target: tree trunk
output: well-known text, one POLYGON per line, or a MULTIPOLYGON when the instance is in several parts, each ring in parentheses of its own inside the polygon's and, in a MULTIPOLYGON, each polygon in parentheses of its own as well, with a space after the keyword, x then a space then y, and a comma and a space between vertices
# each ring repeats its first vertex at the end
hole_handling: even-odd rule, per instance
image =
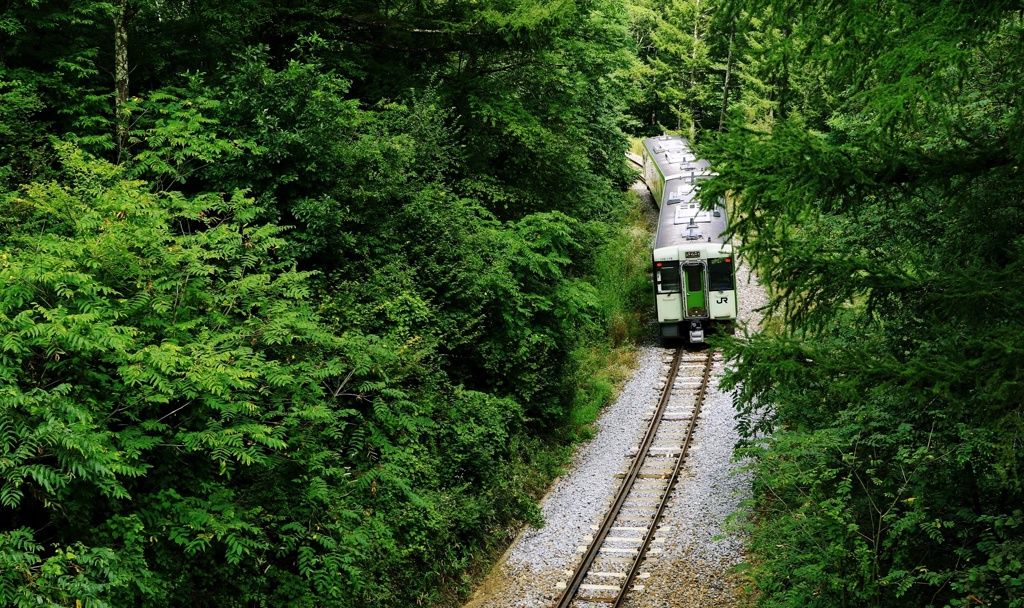
POLYGON ((690 114, 689 137, 692 142, 695 138, 696 89, 696 80, 698 45, 699 44, 698 29, 700 18, 700 0, 696 0, 695 4, 693 38, 693 45, 691 57, 690 96, 690 114))
POLYGON ((731 73, 731 68, 733 52, 733 48, 736 26, 735 21, 733 21, 730 33, 729 45, 728 49, 727 62, 723 86, 723 100, 720 115, 719 132, 723 131, 724 127, 724 119, 727 108, 729 91, 728 86, 731 73))
POLYGON ((128 117, 125 106, 129 94, 128 45, 128 35, 127 28, 134 11, 129 5, 127 0, 115 0, 113 16, 114 26, 114 47, 115 107, 115 163, 120 164, 127 154, 128 142, 128 117))

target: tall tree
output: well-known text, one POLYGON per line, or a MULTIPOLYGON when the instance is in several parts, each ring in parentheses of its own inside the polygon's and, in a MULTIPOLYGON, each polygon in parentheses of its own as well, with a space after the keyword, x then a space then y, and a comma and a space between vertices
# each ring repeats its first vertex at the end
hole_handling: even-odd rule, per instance
POLYGON ((599 334, 605 312, 588 276, 613 222, 625 212, 621 187, 633 177, 622 161, 626 72, 633 64, 622 6, 612 0, 382 3, 378 2, 67 2, 15 2, 0 23, 0 154, 17 162, 0 170, 0 270, 8 287, 0 291, 0 605, 403 606, 440 601, 444 586, 521 522, 538 518, 533 495, 556 463, 537 455, 560 450, 576 387, 579 345, 599 334))
POLYGON ((753 537, 762 606, 1021 605, 1024 570, 1014 556, 1024 544, 1021 444, 1021 364, 1015 336, 1021 335, 1021 243, 1024 226, 1024 185, 1017 169, 1022 159, 1020 102, 1023 23, 1018 2, 969 3, 892 0, 881 4, 735 1, 735 9, 759 16, 745 34, 748 49, 738 63, 745 85, 727 133, 705 149, 722 175, 706 187, 706 196, 735 196, 734 228, 747 256, 773 291, 772 307, 782 329, 735 344, 742 416, 759 488, 758 519, 753 537))
POLYGON ((128 28, 130 23, 137 9, 126 0, 115 0, 113 8, 114 42, 114 73, 115 95, 114 111, 115 117, 115 154, 116 162, 120 162, 128 147, 128 120, 126 104, 129 96, 128 28))

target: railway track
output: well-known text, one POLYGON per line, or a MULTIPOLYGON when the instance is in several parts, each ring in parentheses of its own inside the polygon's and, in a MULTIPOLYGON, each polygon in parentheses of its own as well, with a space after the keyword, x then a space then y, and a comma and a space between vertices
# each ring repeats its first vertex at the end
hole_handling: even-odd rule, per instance
POLYGON ((663 390, 647 431, 637 450, 630 469, 622 475, 623 480, 602 523, 595 528, 578 566, 565 585, 554 607, 565 608, 591 603, 605 603, 615 607, 622 606, 630 591, 641 591, 647 574, 641 571, 647 558, 660 554, 658 533, 669 530, 658 527, 691 443, 710 378, 714 355, 714 351, 688 352, 679 347, 674 353, 663 390))
POLYGON ((636 168, 640 169, 641 173, 637 176, 640 182, 647 186, 647 181, 643 171, 644 166, 642 157, 636 155, 629 152, 626 153, 626 158, 629 163, 636 168))

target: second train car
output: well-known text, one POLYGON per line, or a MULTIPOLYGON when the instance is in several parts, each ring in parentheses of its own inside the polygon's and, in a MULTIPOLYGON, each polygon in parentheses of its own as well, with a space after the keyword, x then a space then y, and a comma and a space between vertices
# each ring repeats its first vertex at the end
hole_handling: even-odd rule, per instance
POLYGON ((659 220, 652 257, 657 315, 662 340, 684 339, 692 343, 702 343, 707 332, 716 327, 731 331, 737 311, 733 248, 723 237, 727 224, 726 209, 720 199, 711 210, 702 209, 698 197, 700 181, 713 177, 709 162, 696 158, 685 137, 664 135, 643 140, 643 166, 644 178, 659 208, 659 220))

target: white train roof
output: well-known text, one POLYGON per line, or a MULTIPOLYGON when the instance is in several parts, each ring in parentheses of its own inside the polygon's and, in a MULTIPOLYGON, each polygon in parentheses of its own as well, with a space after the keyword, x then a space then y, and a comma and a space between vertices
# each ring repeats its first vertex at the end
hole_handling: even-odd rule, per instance
POLYGON ((723 243, 721 235, 728 226, 724 206, 720 205, 713 211, 701 210, 698 197, 699 183, 714 176, 709 161, 698 159, 690 148, 686 138, 677 136, 660 136, 644 140, 644 146, 658 167, 663 188, 652 188, 652 192, 658 190, 662 191, 661 201, 657 201, 660 209, 658 228, 655 247, 695 245, 702 243, 723 243))

